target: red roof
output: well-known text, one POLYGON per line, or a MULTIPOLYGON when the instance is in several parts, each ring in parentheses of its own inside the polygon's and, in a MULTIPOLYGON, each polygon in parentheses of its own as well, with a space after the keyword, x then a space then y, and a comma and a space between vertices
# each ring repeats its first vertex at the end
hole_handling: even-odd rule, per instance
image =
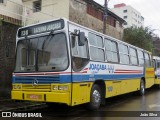
POLYGON ((117 8, 126 6, 126 4, 122 3, 120 4, 118 4, 114 5, 114 8, 117 8))

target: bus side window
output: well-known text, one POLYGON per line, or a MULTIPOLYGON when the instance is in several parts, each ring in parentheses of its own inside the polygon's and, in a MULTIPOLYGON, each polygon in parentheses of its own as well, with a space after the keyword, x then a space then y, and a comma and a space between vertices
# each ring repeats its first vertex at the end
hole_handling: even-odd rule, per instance
POLYGON ((148 53, 144 53, 145 61, 145 63, 147 67, 151 67, 151 63, 150 58, 148 53))
POLYGON ((144 66, 144 56, 142 51, 138 50, 137 49, 138 56, 139 66, 144 66))
POLYGON ((138 63, 137 50, 134 48, 130 47, 130 56, 131 64, 134 65, 138 65, 138 63))
POLYGON ((157 68, 160 68, 160 61, 157 61, 157 68))
POLYGON ((130 64, 130 59, 129 55, 128 46, 123 44, 119 43, 119 49, 120 63, 123 64, 130 64))
POLYGON ((152 64, 154 68, 155 71, 156 69, 156 60, 153 59, 152 62, 152 64))
POLYGON ((71 43, 72 47, 71 45, 72 51, 72 56, 73 64, 72 62, 74 72, 75 71, 79 71, 88 63, 89 59, 88 44, 88 42, 86 38, 83 46, 80 46, 78 43, 78 36, 74 35, 71 35, 71 41, 72 45, 71 43))
POLYGON ((91 60, 96 61, 100 61, 104 62, 105 61, 105 57, 104 50, 103 40, 102 36, 97 35, 92 33, 88 33, 88 35, 90 46, 90 56, 91 60))
POLYGON ((120 62, 119 61, 119 57, 118 53, 117 42, 107 39, 106 38, 104 44, 105 42, 104 46, 105 44, 105 54, 106 54, 105 56, 106 58, 105 57, 106 61, 116 63, 120 62))

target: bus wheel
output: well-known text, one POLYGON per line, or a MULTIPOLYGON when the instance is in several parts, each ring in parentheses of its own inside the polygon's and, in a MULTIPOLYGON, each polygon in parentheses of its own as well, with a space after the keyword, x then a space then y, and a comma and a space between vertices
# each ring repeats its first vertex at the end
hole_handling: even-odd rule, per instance
POLYGON ((145 85, 144 80, 141 80, 140 83, 140 95, 142 95, 142 97, 145 93, 145 85))
POLYGON ((94 84, 91 91, 90 98, 89 109, 91 110, 95 110, 99 108, 101 103, 101 99, 102 97, 100 87, 96 84, 94 84))

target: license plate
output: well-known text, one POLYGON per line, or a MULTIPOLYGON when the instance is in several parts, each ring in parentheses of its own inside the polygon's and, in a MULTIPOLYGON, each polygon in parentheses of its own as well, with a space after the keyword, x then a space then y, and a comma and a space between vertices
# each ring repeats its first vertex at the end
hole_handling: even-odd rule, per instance
POLYGON ((42 95, 32 94, 28 94, 27 97, 28 99, 35 100, 41 100, 42 99, 42 95))

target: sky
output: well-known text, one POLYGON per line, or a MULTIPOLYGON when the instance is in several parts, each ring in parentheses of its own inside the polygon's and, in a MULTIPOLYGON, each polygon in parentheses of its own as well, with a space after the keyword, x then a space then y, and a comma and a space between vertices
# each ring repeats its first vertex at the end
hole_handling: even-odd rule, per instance
MULTIPOLYGON (((109 0, 108 5, 108 6, 110 9, 114 7, 115 4, 122 3, 126 3, 124 4, 129 5, 131 6, 138 11, 139 11, 144 18, 144 27, 150 27, 153 31, 154 29, 154 33, 158 35, 160 38, 160 0, 109 0)), ((93 0, 95 1, 102 5, 104 5, 104 0, 93 0)))

